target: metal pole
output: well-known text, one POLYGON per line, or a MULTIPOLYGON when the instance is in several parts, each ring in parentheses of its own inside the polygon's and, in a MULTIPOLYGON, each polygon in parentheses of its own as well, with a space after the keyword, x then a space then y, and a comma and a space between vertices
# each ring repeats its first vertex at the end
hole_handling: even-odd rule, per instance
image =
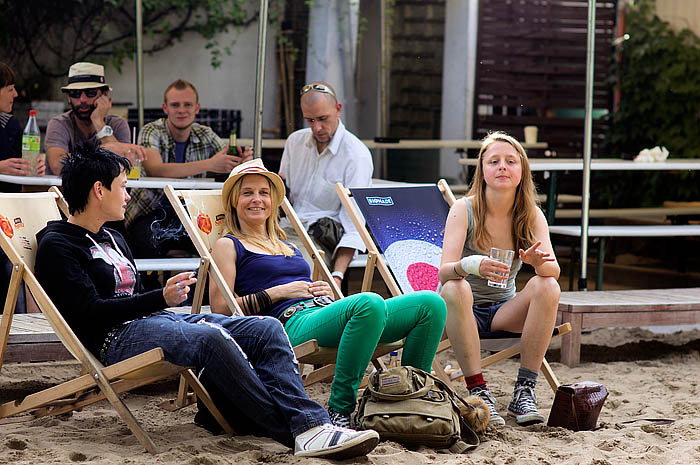
POLYGON ((265 61, 266 36, 268 12, 268 4, 267 0, 260 0, 258 39, 257 66, 256 77, 256 95, 255 108, 254 131, 254 158, 261 158, 262 146, 262 122, 264 77, 265 61))
POLYGON ((581 217, 581 271, 578 286, 578 290, 587 290, 587 265, 590 187, 590 175, 592 128, 593 92, 594 79, 595 35, 596 0, 588 0, 588 17, 586 71, 585 98, 584 137, 583 164, 582 206, 581 217))
POLYGON ((142 0, 136 0, 136 53, 137 75, 137 102, 138 124, 140 130, 144 125, 144 100, 143 77, 143 33, 142 0))
MULTIPOLYGON (((380 0, 380 64, 379 101, 380 108, 379 117, 379 137, 388 137, 388 86, 387 79, 389 62, 388 57, 388 42, 387 37, 388 33, 387 14, 387 0, 380 0)), ((379 149, 381 164, 381 168, 382 178, 386 179, 388 175, 388 158, 386 149, 379 149)))

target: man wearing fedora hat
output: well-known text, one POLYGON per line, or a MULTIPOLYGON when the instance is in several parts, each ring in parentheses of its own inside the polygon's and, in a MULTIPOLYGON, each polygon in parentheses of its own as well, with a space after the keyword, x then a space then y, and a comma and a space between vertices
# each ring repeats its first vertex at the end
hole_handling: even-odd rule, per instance
MULTIPOLYGON (((334 279, 340 284, 356 250, 365 251, 364 243, 334 190, 334 185, 339 182, 348 187, 370 187, 374 165, 369 150, 354 134, 347 130, 340 119, 342 104, 337 101, 336 94, 332 86, 324 82, 313 82, 304 86, 301 91, 301 108, 303 116, 309 127, 292 133, 286 141, 280 167, 280 174, 289 189, 289 198, 302 222, 316 242, 326 253, 325 257, 328 265, 332 266, 334 279)), ((282 224, 289 238, 302 252, 307 262, 311 262, 292 227, 285 220, 282 224)))
POLYGON ((108 149, 131 160, 146 158, 146 150, 142 147, 129 143, 131 138, 128 123, 117 116, 108 114, 113 103, 109 95, 111 88, 105 81, 103 65, 86 62, 79 62, 72 65, 69 70, 68 84, 60 89, 66 94, 71 110, 53 118, 48 124, 46 134, 46 154, 48 166, 53 173, 60 172, 62 160, 81 143, 87 140, 95 140, 108 149))

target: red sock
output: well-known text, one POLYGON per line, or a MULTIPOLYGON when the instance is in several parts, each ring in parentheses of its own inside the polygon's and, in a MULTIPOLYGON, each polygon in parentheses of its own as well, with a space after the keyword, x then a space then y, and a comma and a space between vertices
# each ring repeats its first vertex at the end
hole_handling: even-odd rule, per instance
POLYGON ((481 372, 480 373, 473 375, 465 377, 466 384, 468 389, 470 390, 476 387, 481 387, 485 390, 486 383, 481 372))

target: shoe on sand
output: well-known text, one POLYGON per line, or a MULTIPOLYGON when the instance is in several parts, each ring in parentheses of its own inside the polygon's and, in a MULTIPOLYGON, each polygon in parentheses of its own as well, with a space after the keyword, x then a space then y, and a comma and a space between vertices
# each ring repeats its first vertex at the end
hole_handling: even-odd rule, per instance
POLYGON ((295 456, 314 457, 321 457, 338 460, 342 460, 365 455, 374 449, 379 442, 379 434, 373 430, 358 431, 329 424, 324 424, 310 429, 295 438, 295 456))

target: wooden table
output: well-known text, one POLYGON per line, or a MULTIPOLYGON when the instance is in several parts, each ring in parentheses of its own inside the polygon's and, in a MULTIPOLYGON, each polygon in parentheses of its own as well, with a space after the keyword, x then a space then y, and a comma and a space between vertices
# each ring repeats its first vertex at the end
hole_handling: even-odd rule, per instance
MULTIPOLYGON (((480 149, 482 142, 481 140, 422 140, 404 139, 397 142, 376 142, 370 139, 366 139, 361 141, 370 149, 448 149, 452 148, 457 149, 480 149)), ((262 139, 262 148, 284 148, 287 139, 262 139)), ((520 143, 527 149, 545 149, 549 145, 545 142, 540 142, 529 144, 522 142, 520 143)), ((238 146, 252 146, 254 141, 247 138, 238 138, 236 142, 238 146)), ((228 143, 228 139, 223 139, 224 143, 228 143)))
MULTIPOLYGON (((224 183, 202 178, 175 178, 153 177, 143 177, 138 179, 127 179, 127 187, 139 188, 162 189, 167 185, 171 185, 176 189, 221 189, 224 183)), ((61 186, 62 182, 60 177, 52 175, 38 177, 29 176, 0 175, 0 181, 28 186, 61 186)))
POLYGON ((562 292, 559 300, 558 317, 558 324, 569 322, 573 330, 562 337, 561 362, 569 366, 576 366, 580 361, 581 330, 587 328, 616 327, 629 327, 694 324, 700 323, 700 288, 683 288, 677 289, 624 290, 620 291, 562 292))

